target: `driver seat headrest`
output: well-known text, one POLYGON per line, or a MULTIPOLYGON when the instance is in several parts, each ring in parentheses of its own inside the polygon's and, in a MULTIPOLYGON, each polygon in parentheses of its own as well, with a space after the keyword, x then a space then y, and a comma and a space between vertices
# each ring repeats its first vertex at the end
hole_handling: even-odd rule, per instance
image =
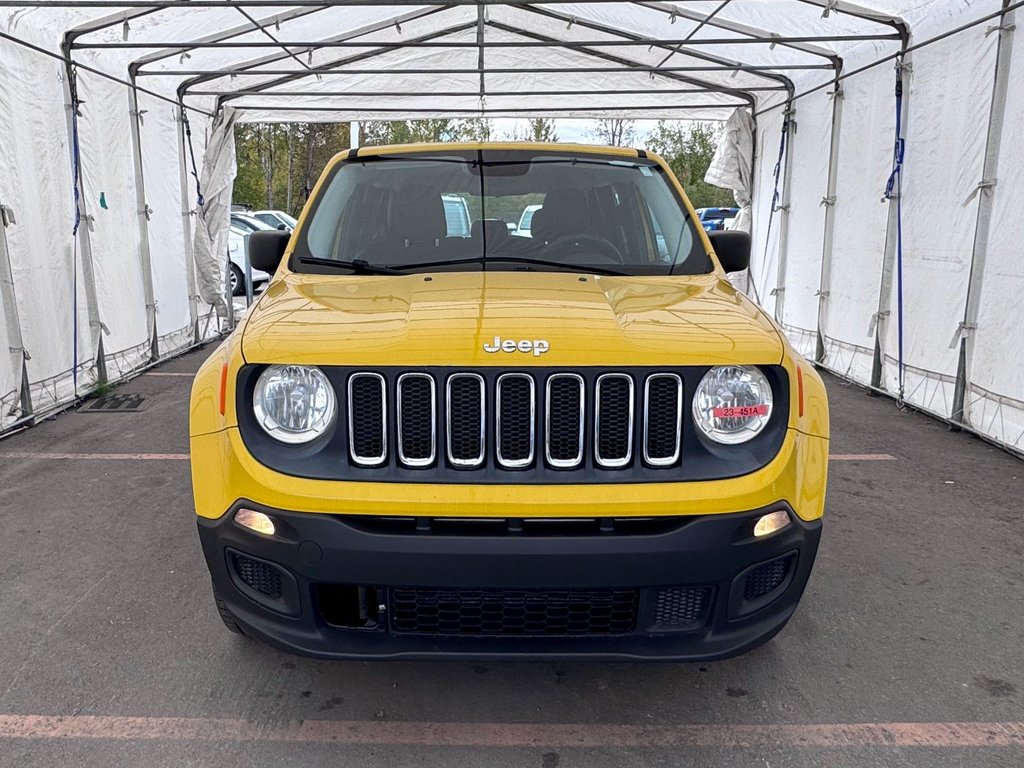
POLYGON ((549 242, 566 235, 587 232, 590 228, 589 208, 584 190, 572 188, 557 188, 551 190, 545 197, 541 208, 535 212, 531 225, 531 233, 533 237, 549 242))

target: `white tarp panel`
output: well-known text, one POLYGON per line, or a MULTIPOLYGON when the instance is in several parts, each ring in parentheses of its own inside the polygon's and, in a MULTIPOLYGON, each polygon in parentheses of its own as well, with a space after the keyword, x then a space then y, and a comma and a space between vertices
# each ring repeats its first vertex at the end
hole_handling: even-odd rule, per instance
MULTIPOLYGON (((903 202, 904 280, 904 349, 906 400, 947 418, 952 414, 954 384, 959 354, 949 343, 963 318, 978 210, 977 183, 982 182, 987 120, 977 118, 991 105, 996 37, 976 28, 915 53, 910 76, 910 116, 907 139, 903 202)), ((894 294, 887 305, 890 321, 886 323, 883 350, 885 356, 884 385, 890 391, 898 391, 896 300, 894 294)))
POLYGON ((884 248, 888 207, 882 200, 886 181, 891 169, 895 129, 894 74, 889 65, 854 76, 844 82, 843 122, 841 128, 835 227, 830 279, 824 290, 828 292, 822 315, 822 332, 825 338, 825 364, 842 374, 863 382, 870 382, 874 342, 872 319, 877 309, 884 248))
POLYGON ((203 170, 200 178, 205 202, 197 208, 197 219, 193 243, 193 254, 199 294, 204 301, 215 306, 219 314, 226 315, 227 309, 223 289, 226 266, 228 238, 224 223, 230 212, 232 188, 236 170, 235 159, 234 125, 237 112, 227 107, 214 123, 203 158, 203 170))
MULTIPOLYGON (((845 376, 898 392, 898 324, 892 203, 881 200, 894 155, 894 58, 902 44, 915 44, 907 81, 907 158, 903 179, 903 359, 908 403, 951 417, 957 382, 966 392, 965 425, 1019 449, 1024 438, 1024 366, 1016 327, 1024 278, 1019 211, 1024 204, 1024 156, 1012 129, 1024 119, 1021 88, 1011 86, 996 185, 971 198, 982 177, 999 39, 1001 0, 794 0, 558 3, 556 4, 255 6, 49 7, 0 9, 0 56, 0 202, 16 209, 19 223, 6 229, 18 312, 4 306, 0 343, 9 337, 14 317, 22 325, 34 411, 47 411, 75 397, 75 361, 80 392, 88 391, 98 374, 98 342, 108 376, 125 373, 220 330, 208 302, 221 304, 224 241, 234 164, 230 125, 236 121, 312 121, 494 116, 726 118, 749 110, 755 118, 753 175, 730 188, 750 188, 753 247, 750 292, 781 322, 801 352, 845 376), (73 188, 63 43, 72 44, 80 98, 81 199, 90 217, 77 243, 73 237, 73 188), (207 204, 198 211, 186 143, 182 140, 179 96, 188 109, 207 204), (779 186, 781 210, 771 211, 784 106, 795 92, 795 114, 779 186), (979 314, 962 367, 959 335, 975 262, 979 314), (86 70, 89 66, 123 82, 136 75, 141 123, 136 148, 128 88, 86 70), (975 254, 975 230, 991 199, 994 209, 987 253, 975 254), (842 67, 842 123, 834 121, 833 80, 842 67), (837 181, 835 206, 822 206, 831 173, 837 181), (41 47, 52 56, 26 49, 19 40, 41 47), (211 133, 213 119, 229 130, 211 133)), ((21 379, 16 356, 0 355, 0 430, 17 418, 11 398, 21 379)), ((1009 75, 1017 83, 1024 70, 1017 45, 1009 75)))

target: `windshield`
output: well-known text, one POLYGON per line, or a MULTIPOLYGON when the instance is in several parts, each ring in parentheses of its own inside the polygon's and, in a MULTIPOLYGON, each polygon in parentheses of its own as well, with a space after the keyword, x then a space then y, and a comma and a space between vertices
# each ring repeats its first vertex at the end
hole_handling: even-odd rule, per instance
POLYGON ((344 264, 374 269, 407 272, 430 269, 573 271, 633 275, 704 274, 713 269, 683 205, 660 166, 646 159, 524 150, 477 150, 370 156, 339 164, 315 202, 292 259, 292 269, 302 272, 323 272, 344 264))

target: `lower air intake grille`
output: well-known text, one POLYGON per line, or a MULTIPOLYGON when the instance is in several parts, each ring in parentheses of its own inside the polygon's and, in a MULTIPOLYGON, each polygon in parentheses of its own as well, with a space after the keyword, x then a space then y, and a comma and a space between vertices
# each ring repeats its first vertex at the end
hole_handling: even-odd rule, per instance
POLYGON ((236 574, 241 581, 253 590, 273 599, 280 599, 283 595, 283 587, 281 571, 268 564, 237 553, 231 553, 231 562, 236 574))
POLYGON ((790 554, 768 562, 756 568, 746 576, 744 588, 744 600, 749 602, 756 600, 770 593, 784 583, 796 555, 790 554))
POLYGON ((637 590, 460 590, 393 588, 390 592, 390 620, 392 630, 399 633, 456 635, 507 635, 526 636, 627 634, 635 631, 639 598, 637 590))
POLYGON ((710 605, 712 589, 708 587, 697 587, 695 588, 673 588, 660 590, 657 594, 655 612, 655 624, 657 628, 676 629, 696 626, 703 623, 710 605))

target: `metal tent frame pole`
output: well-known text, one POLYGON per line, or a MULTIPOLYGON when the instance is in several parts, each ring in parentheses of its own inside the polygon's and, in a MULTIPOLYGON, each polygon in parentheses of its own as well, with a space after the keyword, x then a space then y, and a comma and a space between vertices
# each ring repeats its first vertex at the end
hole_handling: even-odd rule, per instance
POLYGON ((826 189, 826 194, 822 201, 824 209, 824 225, 821 270, 819 280, 816 340, 814 359, 819 363, 824 363, 825 353, 826 324, 831 281, 831 272, 835 241, 835 225, 838 202, 838 169, 840 156, 844 92, 841 79, 842 70, 837 70, 834 90, 830 94, 833 100, 829 156, 826 189))
MULTIPOLYGON (((885 338, 888 328, 897 262, 899 240, 901 199, 904 187, 902 170, 898 177, 894 195, 888 199, 888 213, 877 308, 868 332, 873 337, 871 387, 875 389, 887 389, 882 382, 884 370, 885 354, 885 338)), ((897 63, 897 71, 901 73, 903 98, 901 115, 902 135, 906 137, 910 124, 910 90, 907 86, 908 76, 912 76, 912 55, 908 51, 897 63)), ((892 169, 896 170, 898 163, 894 155, 892 169)))
POLYGON ((971 259, 967 296, 963 320, 958 327, 953 346, 959 342, 959 358, 954 393, 954 403, 951 420, 955 423, 967 426, 974 426, 967 395, 970 387, 975 348, 975 333, 977 329, 992 224, 995 192, 998 176, 1012 58, 1015 26, 1015 11, 1008 10, 1010 0, 1003 0, 1004 14, 999 22, 994 85, 989 114, 988 129, 982 179, 977 188, 979 197, 976 228, 971 259))
POLYGON ((198 344, 201 339, 199 327, 199 300, 194 260, 191 194, 187 161, 184 113, 184 106, 177 111, 178 131, 177 129, 180 192, 183 239, 183 247, 185 255, 190 321, 193 332, 193 342, 198 344))
POLYGON ((793 149, 797 127, 795 102, 791 101, 787 106, 783 119, 787 135, 782 174, 782 191, 778 211, 780 215, 778 249, 778 259, 775 288, 770 292, 775 296, 774 318, 780 325, 784 325, 784 309, 786 288, 792 187, 791 182, 794 156, 793 149))
MULTIPOLYGON (((129 90, 129 116, 139 232, 139 253, 147 320, 151 361, 159 360, 159 350, 157 312, 149 231, 150 209, 146 198, 145 179, 141 138, 141 127, 143 119, 139 106, 137 89, 132 86, 129 90)), ((134 82, 135 75, 132 71, 128 78, 134 82)))
POLYGON ((31 357, 25 348, 9 250, 6 237, 7 226, 13 223, 13 215, 10 209, 0 203, 0 301, 3 305, 12 369, 19 381, 19 406, 20 414, 15 423, 23 423, 33 418, 33 408, 27 362, 31 357))
MULTIPOLYGON (((82 269, 82 281, 84 286, 90 339, 93 344, 93 361, 99 384, 107 381, 106 361, 103 346, 103 324, 100 317, 91 240, 90 236, 91 220, 82 181, 82 158, 77 146, 75 119, 78 100, 75 66, 68 47, 70 43, 66 38, 62 46, 62 52, 65 62, 64 90, 65 94, 66 122, 69 150, 69 159, 72 165, 72 180, 76 195, 80 220, 77 233, 78 255, 82 269)), ((76 380, 75 395, 78 396, 77 369, 73 373, 76 380)), ((77 284, 72 289, 77 292, 77 284)), ((76 337, 73 344, 79 343, 76 337)))

